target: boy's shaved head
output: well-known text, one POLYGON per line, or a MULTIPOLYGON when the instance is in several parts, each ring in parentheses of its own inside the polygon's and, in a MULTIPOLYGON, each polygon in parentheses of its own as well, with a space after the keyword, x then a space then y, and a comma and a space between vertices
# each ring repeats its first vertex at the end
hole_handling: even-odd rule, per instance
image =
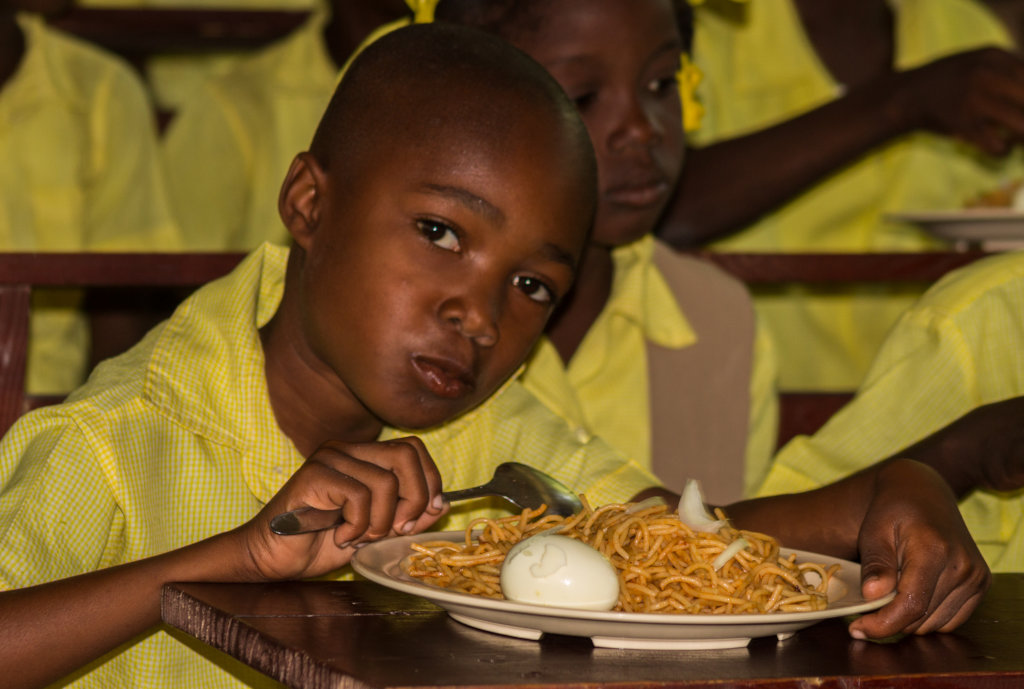
POLYGON ((579 171, 582 183, 596 190, 596 173, 591 142, 572 102, 546 70, 522 52, 499 39, 472 28, 445 24, 412 25, 385 35, 365 48, 349 67, 328 106, 309 150, 327 172, 343 176, 360 173, 361 164, 373 159, 383 147, 405 146, 411 151, 436 143, 439 137, 451 139, 453 145, 510 145, 519 120, 542 118, 556 146, 551 154, 567 157, 579 171))

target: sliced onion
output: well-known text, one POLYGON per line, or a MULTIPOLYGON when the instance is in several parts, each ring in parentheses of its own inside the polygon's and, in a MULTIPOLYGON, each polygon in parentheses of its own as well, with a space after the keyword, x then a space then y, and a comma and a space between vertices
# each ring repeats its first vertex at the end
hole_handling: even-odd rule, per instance
POLYGON ((682 492, 678 511, 680 520, 692 529, 708 533, 717 533, 726 522, 722 520, 717 520, 707 511, 699 482, 690 478, 686 484, 682 492))
POLYGON ((630 506, 625 512, 627 514, 631 514, 653 507, 665 505, 665 499, 655 496, 643 500, 630 506))
POLYGON ((716 557, 712 564, 713 569, 717 571, 722 568, 725 564, 741 550, 747 547, 749 543, 746 539, 741 537, 734 541, 716 557))

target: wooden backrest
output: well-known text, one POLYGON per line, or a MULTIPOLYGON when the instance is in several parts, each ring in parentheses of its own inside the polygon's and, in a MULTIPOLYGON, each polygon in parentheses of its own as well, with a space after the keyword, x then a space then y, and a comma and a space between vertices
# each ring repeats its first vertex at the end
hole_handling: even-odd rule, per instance
MULTIPOLYGON (((243 256, 237 253, 161 254, 38 254, 0 253, 0 436, 24 411, 55 400, 27 395, 24 388, 31 292, 34 287, 107 287, 122 288, 159 287, 176 288, 197 286, 229 272, 243 256)), ((949 271, 968 264, 988 254, 980 251, 894 254, 733 254, 697 252, 701 256, 748 284, 875 282, 933 282, 949 271)), ((779 445, 796 435, 813 433, 852 396, 853 391, 833 393, 785 392, 780 396, 779 445)))
POLYGON ((108 288, 171 288, 194 287, 221 276, 230 271, 241 260, 242 254, 72 254, 0 253, 0 436, 22 414, 32 408, 56 401, 51 397, 34 397, 25 392, 25 382, 32 290, 37 287, 108 288))
POLYGON ((220 52, 254 50, 286 35, 303 23, 309 15, 309 11, 204 9, 198 8, 127 8, 76 8, 49 22, 54 26, 119 54, 134 63, 155 54, 220 52))

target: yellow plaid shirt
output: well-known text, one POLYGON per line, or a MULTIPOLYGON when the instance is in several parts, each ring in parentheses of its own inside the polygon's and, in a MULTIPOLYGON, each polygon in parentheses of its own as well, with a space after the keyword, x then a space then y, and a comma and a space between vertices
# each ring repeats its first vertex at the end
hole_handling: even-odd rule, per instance
MULTIPOLYGON (((102 364, 87 383, 63 405, 40 409, 21 418, 0 444, 0 532, 5 546, 0 551, 0 588, 23 587, 168 551, 232 528, 253 517, 304 460, 276 424, 266 388, 264 361, 257 328, 273 316, 283 292, 287 248, 266 245, 252 254, 234 273, 201 289, 130 352, 102 364)), ((596 504, 626 500, 657 481, 597 439, 578 439, 560 419, 514 381, 489 401, 447 425, 421 434, 449 488, 482 484, 500 461, 517 460, 534 464, 585 494, 596 504)), ((143 686, 190 687, 235 686, 236 679, 162 632, 134 644, 79 679, 75 686, 143 686)), ((491 500, 459 504, 437 529, 460 529, 473 517, 507 512, 491 500)), ((391 428, 385 438, 401 434, 391 428)))
MULTIPOLYGON (((780 451, 760 494, 770 494, 815 488, 895 453, 979 406, 1024 394, 1024 251, 984 259, 941 280, 902 316, 882 348, 856 398, 812 437, 797 437, 780 451)), ((1024 491, 1011 494, 976 492, 960 504, 963 516, 991 567, 998 572, 1024 570, 1024 491)))
MULTIPOLYGON (((615 277, 608 303, 588 332, 566 367, 551 341, 544 337, 532 353, 522 379, 524 384, 572 425, 586 433, 598 433, 613 446, 646 467, 651 467, 651 422, 646 345, 649 341, 666 348, 681 349, 693 344, 697 337, 678 305, 670 288, 653 262, 654 238, 648 236, 614 251, 615 277)), ((771 459, 776 435, 775 416, 764 410, 775 405, 775 393, 768 342, 761 331, 754 345, 754 370, 751 377, 751 410, 747 457, 748 492, 760 481, 771 459)))

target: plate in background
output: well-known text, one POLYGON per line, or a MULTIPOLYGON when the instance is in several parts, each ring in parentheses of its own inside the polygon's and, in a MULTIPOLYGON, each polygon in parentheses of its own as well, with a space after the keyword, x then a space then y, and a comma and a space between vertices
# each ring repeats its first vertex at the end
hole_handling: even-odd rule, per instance
POLYGON ((886 217, 891 220, 916 224, 935 236, 965 247, 976 246, 993 251, 1024 248, 1024 214, 1011 208, 980 208, 927 212, 909 212, 888 214, 886 217))

